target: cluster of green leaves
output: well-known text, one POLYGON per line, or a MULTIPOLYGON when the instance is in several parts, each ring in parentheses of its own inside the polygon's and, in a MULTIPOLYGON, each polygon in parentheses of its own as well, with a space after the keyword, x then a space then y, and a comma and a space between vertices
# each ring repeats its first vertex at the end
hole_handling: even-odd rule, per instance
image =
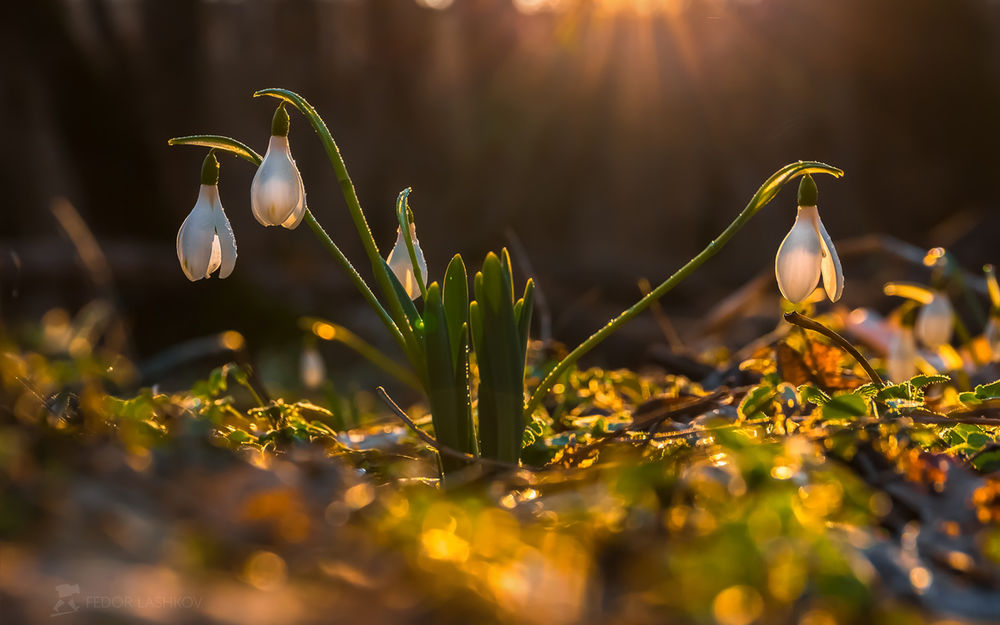
MULTIPOLYGON (((969 408, 976 408, 1000 398, 1000 381, 976 386, 972 391, 958 391, 952 377, 945 375, 916 375, 903 382, 881 386, 869 382, 852 388, 828 392, 811 382, 794 385, 785 380, 770 360, 772 367, 762 366, 767 371, 760 382, 749 389, 739 406, 739 416, 748 421, 767 419, 786 427, 790 418, 797 417, 797 429, 807 429, 812 425, 823 427, 828 425, 851 428, 855 423, 890 422, 907 417, 928 417, 932 419, 908 431, 913 441, 925 450, 947 453, 967 460, 973 468, 983 471, 1000 466, 1000 451, 993 449, 1000 438, 1000 427, 948 421, 948 414, 958 415, 969 408), (933 387, 937 388, 932 398, 927 392, 933 387)), ((753 368, 762 369, 761 361, 753 362, 753 368)), ((822 377, 821 372, 814 372, 816 377, 822 377)))
MULTIPOLYGON (((523 393, 528 336, 532 307, 533 281, 528 280, 522 297, 515 299, 509 253, 503 248, 500 255, 488 254, 474 280, 474 299, 470 301, 466 268, 461 255, 455 255, 447 267, 442 287, 435 281, 426 287, 422 312, 407 298, 403 298, 407 319, 414 331, 421 355, 426 363, 426 390, 435 433, 440 444, 468 454, 513 463, 519 461, 525 424, 523 393), (478 384, 474 391, 470 378, 470 346, 474 352, 478 384)), ((461 459, 441 458, 444 471, 461 468, 465 464, 461 459)), ((392 276, 394 287, 402 291, 400 283, 392 276)))

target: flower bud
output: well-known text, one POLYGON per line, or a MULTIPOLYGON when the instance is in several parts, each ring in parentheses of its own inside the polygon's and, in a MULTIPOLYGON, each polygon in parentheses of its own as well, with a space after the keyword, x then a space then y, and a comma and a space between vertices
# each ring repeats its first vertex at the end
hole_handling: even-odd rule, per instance
MULTIPOLYGON (((401 228, 397 228, 397 239, 387 259, 387 263, 403 287, 410 298, 414 300, 421 295, 420 290, 407 247, 401 228)), ((410 223, 409 228, 416 258, 417 269, 419 270, 421 281, 426 285, 427 275, 427 265, 415 234, 415 225, 410 223)))
POLYGON ((775 273, 779 288, 784 297, 795 304, 805 300, 817 286, 821 276, 828 298, 835 303, 842 295, 844 280, 842 268, 832 241, 819 216, 817 205, 818 192, 814 181, 809 174, 802 176, 798 193, 798 211, 793 226, 780 245, 775 260, 775 273))
POLYGON ((280 225, 288 229, 295 229, 301 222, 305 213, 305 190, 299 171, 291 154, 287 135, 288 131, 288 116, 282 103, 276 112, 272 124, 272 133, 266 153, 253 179, 251 190, 251 206, 254 217, 264 226, 275 226, 280 225))
POLYGON ((203 163, 201 184, 198 197, 195 205, 180 227, 176 240, 177 255, 184 273, 189 280, 196 281, 208 277, 218 269, 220 278, 227 278, 234 269, 237 253, 234 235, 230 224, 220 200, 217 186, 219 165, 211 151, 203 163))
POLYGON ((816 214, 816 207, 799 208, 793 226, 780 245, 775 259, 775 273, 779 288, 783 296, 788 300, 795 303, 805 300, 817 286, 821 275, 822 252, 813 221, 816 214))

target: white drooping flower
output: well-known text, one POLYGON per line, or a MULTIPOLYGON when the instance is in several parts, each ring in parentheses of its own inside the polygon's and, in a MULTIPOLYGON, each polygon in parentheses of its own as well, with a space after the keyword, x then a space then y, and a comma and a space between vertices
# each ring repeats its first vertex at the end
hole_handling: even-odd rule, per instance
POLYGON ((1000 320, 995 316, 991 316, 984 330, 984 337, 990 349, 991 357, 994 362, 1000 360, 1000 320))
MULTIPOLYGON (((402 229, 397 228, 397 239, 387 259, 387 263, 403 287, 410 298, 414 300, 421 295, 419 287, 403 234, 402 229)), ((415 224, 409 223, 410 237, 412 241, 416 258, 417 267, 422 282, 426 284, 428 270, 426 262, 415 233, 415 224)))
POLYGON ((218 269, 220 278, 227 278, 233 271, 237 256, 237 250, 233 231, 220 200, 218 188, 218 162, 211 152, 203 165, 202 182, 195 205, 180 227, 176 240, 177 253, 182 269, 189 280, 196 281, 208 277, 218 269))
POLYGON ((887 371, 890 380, 896 383, 900 383, 911 378, 917 374, 917 350, 912 328, 903 326, 892 338, 889 345, 886 363, 887 371))
POLYGON ((305 210, 305 195, 303 182, 291 154, 287 137, 272 136, 265 156, 253 179, 251 190, 251 206, 254 217, 264 226, 281 226, 293 230, 302 220, 305 210))
POLYGON ((931 349, 937 349, 943 345, 950 342, 953 328, 953 309, 946 295, 940 292, 934 292, 930 302, 921 307, 917 314, 915 325, 915 334, 925 346, 931 349))
POLYGON ((289 119, 282 103, 275 113, 272 123, 272 133, 266 153, 253 179, 251 189, 251 206, 254 217, 264 226, 282 226, 288 229, 295 229, 301 222, 305 213, 305 191, 301 176, 294 160, 291 155, 288 139, 289 119))
POLYGON ((784 297, 794 303, 801 302, 811 294, 822 278, 825 291, 831 301, 836 302, 842 295, 844 284, 843 271, 833 243, 820 218, 816 204, 816 188, 811 176, 805 174, 800 185, 798 211, 793 226, 780 245, 775 260, 775 273, 779 288, 784 297))
POLYGON ((303 351, 301 355, 300 366, 300 375, 304 386, 309 389, 315 389, 321 386, 326 376, 326 372, 324 362, 320 353, 315 345, 308 345, 303 351))

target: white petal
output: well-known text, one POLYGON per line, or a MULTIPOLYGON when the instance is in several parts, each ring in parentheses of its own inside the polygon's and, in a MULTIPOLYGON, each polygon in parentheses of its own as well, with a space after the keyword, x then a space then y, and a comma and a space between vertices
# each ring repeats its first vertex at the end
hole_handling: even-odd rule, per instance
MULTIPOLYGON (((237 257, 237 249, 233 230, 217 193, 213 205, 213 215, 215 232, 220 256, 220 262, 216 267, 220 269, 219 275, 220 279, 228 277, 234 269, 237 257)), ((209 272, 215 271, 213 267, 209 272)))
POLYGON ((291 230, 297 228, 304 218, 306 207, 303 195, 303 201, 298 203, 296 207, 286 220, 281 225, 285 228, 291 230))
POLYGON ((912 330, 908 328, 903 328, 893 336, 889 346, 886 365, 889 378, 894 382, 899 383, 909 379, 917 374, 916 359, 917 355, 916 346, 912 330))
MULTIPOLYGON (((387 263, 411 299, 415 299, 421 295, 405 241, 401 229, 397 228, 397 239, 387 259, 387 263)), ((427 271, 427 265, 415 234, 415 226, 410 224, 410 237, 413 243, 418 269, 422 280, 426 285, 427 271)))
POLYGON ((234 269, 237 257, 237 249, 234 235, 229 221, 224 212, 220 210, 220 214, 217 218, 216 232, 220 243, 221 255, 221 260, 219 278, 223 279, 228 277, 234 269))
POLYGON ((291 156, 287 137, 272 136, 265 156, 254 177, 251 188, 251 205, 253 214, 260 224, 267 226, 283 225, 296 211, 301 209, 304 203, 304 187, 296 165, 291 156))
POLYGON ((842 295, 844 286, 844 277, 840 261, 832 241, 821 221, 817 210, 815 224, 820 240, 823 257, 821 266, 824 288, 829 298, 833 302, 838 301, 842 295))
POLYGON ((180 227, 176 241, 177 253, 182 269, 189 280, 196 281, 206 276, 210 265, 215 234, 215 228, 213 210, 213 202, 218 196, 217 185, 201 185, 198 198, 195 205, 180 227))
POLYGON ((222 265, 222 259, 221 247, 218 234, 214 234, 211 246, 211 252, 208 267, 205 276, 207 278, 222 265))
POLYGON ((816 287, 820 279, 822 254, 820 241, 815 224, 817 215, 814 207, 805 207, 799 209, 793 226, 780 245, 775 260, 775 273, 779 288, 783 296, 791 302, 796 303, 806 299, 816 287))
POLYGON ((953 309, 946 295, 939 293, 935 293, 930 303, 923 306, 918 313, 915 324, 915 332, 920 341, 930 349, 936 349, 945 344, 950 342, 953 329, 953 309))

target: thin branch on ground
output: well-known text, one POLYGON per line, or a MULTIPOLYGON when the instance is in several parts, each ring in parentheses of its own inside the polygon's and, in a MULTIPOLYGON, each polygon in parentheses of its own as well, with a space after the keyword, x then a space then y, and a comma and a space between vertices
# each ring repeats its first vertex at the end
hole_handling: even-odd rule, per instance
POLYGON ((487 458, 478 457, 465 453, 442 444, 421 429, 394 401, 388 394, 382 386, 376 387, 376 393, 379 397, 399 419, 403 421, 421 440, 441 454, 463 460, 473 464, 477 464, 514 471, 526 470, 531 471, 539 470, 533 467, 504 462, 487 458))

